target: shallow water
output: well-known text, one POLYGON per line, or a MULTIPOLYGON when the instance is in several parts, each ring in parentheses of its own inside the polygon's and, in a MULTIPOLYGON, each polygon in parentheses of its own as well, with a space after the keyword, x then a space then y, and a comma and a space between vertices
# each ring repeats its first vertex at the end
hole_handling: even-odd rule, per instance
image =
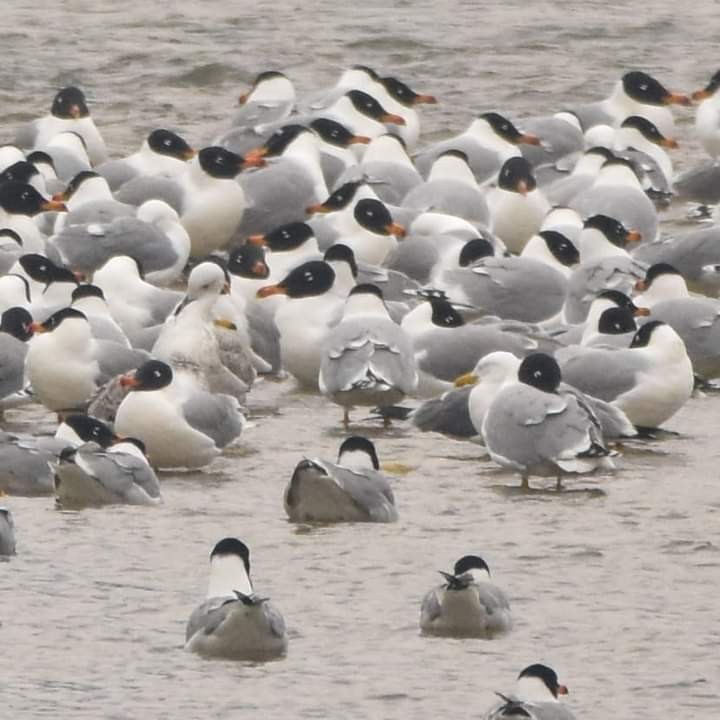
MULTIPOLYGON (((720 397, 694 398, 667 426, 680 435, 627 446, 617 475, 569 481, 567 492, 516 493, 517 480, 481 459, 475 446, 396 426, 386 432, 369 423, 355 425, 376 440, 382 462, 408 467, 393 481, 401 517, 397 525, 295 526, 286 522, 281 504, 284 485, 303 454, 333 458, 342 435, 339 409, 316 396, 298 393, 291 383, 264 382, 252 389, 253 424, 237 447, 204 472, 162 476, 164 506, 61 513, 50 499, 5 498, 17 518, 18 556, 0 566, 1 716, 11 718, 227 718, 255 710, 264 718, 422 718, 452 714, 480 716, 525 665, 541 660, 554 667, 572 694, 566 699, 580 719, 720 715, 717 604, 720 587, 720 493, 717 476, 720 397), (186 618, 205 593, 208 551, 224 535, 237 535, 250 544, 256 587, 282 610, 291 631, 287 659, 259 665, 202 660, 182 651, 186 618), (507 638, 490 642, 422 638, 417 629, 420 599, 460 555, 470 552, 482 554, 511 600, 517 627, 507 638)), ((17 122, 45 112, 55 88, 72 80, 87 88, 96 120, 115 153, 133 150, 147 131, 161 124, 179 128, 195 145, 208 141, 256 72, 273 67, 287 71, 302 93, 332 83, 342 66, 361 61, 408 80, 417 90, 438 94, 442 104, 423 110, 424 136, 436 136, 465 127, 474 112, 499 108, 517 119, 605 95, 623 70, 641 66, 680 91, 697 88, 716 70, 716 5, 646 2, 629 9, 627 2, 448 2, 364 3, 359 10, 328 2, 299 4, 279 0, 263 15, 255 3, 173 3, 171 12, 153 3, 77 0, 49 5, 13 0, 4 7, 0 88, 6 141, 17 122)), ((37 410, 9 413, 10 428, 51 432, 53 418, 37 410)), ((679 112, 681 163, 699 154, 691 133, 691 112, 679 112)))

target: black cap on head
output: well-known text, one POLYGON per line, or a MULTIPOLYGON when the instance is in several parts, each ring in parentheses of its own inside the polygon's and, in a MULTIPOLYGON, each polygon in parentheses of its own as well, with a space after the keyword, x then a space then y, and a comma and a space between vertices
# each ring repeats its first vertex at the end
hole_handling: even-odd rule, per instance
POLYGON ((273 70, 267 70, 259 73, 255 78, 253 82, 253 87, 255 87, 262 82, 273 79, 278 78, 286 78, 287 76, 283 73, 279 71, 273 70))
POLYGON ((14 163, 3 170, 0 174, 0 184, 10 181, 15 181, 23 183, 28 183, 35 176, 40 174, 35 165, 25 159, 14 163))
POLYGON ((552 356, 540 352, 530 354, 523 359, 518 370, 518 377, 519 381, 526 384, 548 393, 552 393, 556 391, 561 381, 561 373, 560 368, 557 362, 552 356))
POLYGON ((28 184, 16 181, 8 181, 0 185, 0 206, 9 214, 14 214, 32 216, 36 215, 46 209, 45 206, 48 201, 32 186, 28 184))
POLYGON ((250 554, 249 549, 245 543, 235 538, 228 537, 216 543, 210 555, 211 559, 216 557, 229 556, 233 555, 242 558, 246 571, 249 576, 250 570, 250 554))
POLYGON ((450 149, 441 153, 437 156, 436 160, 441 158, 448 157, 456 158, 462 161, 467 164, 468 162, 468 157, 466 153, 460 150, 456 149, 450 149))
POLYGON ((631 71, 624 74, 622 78, 623 87, 627 95, 637 102, 645 104, 656 105, 661 105, 665 104, 665 100, 670 93, 660 82, 646 73, 641 71, 631 71))
POLYGON ((512 122, 498 113, 494 112, 488 112, 480 115, 479 117, 485 120, 491 126, 495 133, 508 142, 514 144, 518 143, 522 135, 512 122))
POLYGON ((77 191, 83 183, 92 179, 101 177, 98 173, 90 170, 83 170, 74 176, 67 185, 64 192, 64 196, 68 198, 72 197, 77 191))
POLYGON ((525 677, 535 677, 541 680, 556 698, 560 692, 562 694, 567 693, 567 689, 560 685, 557 675, 554 670, 543 664, 533 664, 522 670, 518 677, 519 679, 525 677))
POLYGON ((666 323, 659 321, 649 321, 641 326, 637 331, 630 344, 630 348, 638 348, 647 347, 653 334, 657 328, 666 326, 666 323))
POLYGON ((291 270, 278 285, 284 289, 289 298, 301 298, 321 295, 331 288, 335 279, 335 273, 331 266, 324 261, 308 261, 291 270))
POLYGON ((637 309, 637 307, 629 296, 615 289, 608 289, 599 293, 596 297, 606 299, 616 304, 616 306, 626 308, 633 312, 637 309))
POLYGON ((266 156, 271 157, 276 157, 281 155, 286 149, 296 138, 304 133, 311 133, 310 129, 298 124, 290 124, 282 127, 275 131, 265 142, 263 146, 266 156))
POLYGON ((150 148, 154 151, 159 154, 170 156, 182 160, 189 159, 192 155, 193 151, 189 144, 181 137, 177 134, 167 129, 156 129, 149 134, 147 141, 150 148))
POLYGON ((87 322, 87 318, 82 312, 70 307, 60 309, 54 313, 41 324, 46 332, 50 332, 58 328, 65 320, 83 320, 87 322))
POLYGON ((512 157, 505 161, 499 173, 498 180, 498 186, 503 189, 508 191, 525 193, 534 191, 536 188, 536 181, 532 172, 532 168, 527 160, 522 156, 512 157))
POLYGON ((615 158, 614 153, 609 149, 602 146, 594 146, 585 151, 585 154, 590 154, 597 155, 603 158, 607 161, 615 158))
POLYGON ((647 271, 644 280, 647 287, 651 286, 655 279, 663 275, 670 275, 681 276, 681 273, 673 266, 667 263, 656 263, 649 267, 647 271))
POLYGON ((20 257, 18 261, 23 269, 32 280, 48 285, 54 282, 71 282, 75 284, 79 284, 77 278, 73 272, 67 268, 56 265, 48 258, 39 254, 30 253, 20 257))
POLYGON ((351 132, 342 124, 332 119, 322 117, 314 119, 309 125, 325 142, 339 147, 346 148, 353 142, 355 135, 351 132))
POLYGON ((18 246, 23 247, 23 242, 21 236, 14 230, 10 228, 0 228, 0 239, 7 238, 15 242, 18 246))
POLYGON ((246 244, 232 250, 229 254, 227 269, 232 274, 239 277, 253 279, 266 279, 269 275, 269 269, 266 263, 265 256, 265 249, 263 246, 246 243, 246 244))
POLYGON ((460 314, 456 311, 448 300, 444 298, 435 297, 431 297, 427 299, 432 308, 432 315, 431 320, 433 324, 439 327, 451 328, 463 326, 465 322, 460 314))
POLYGON ((378 73, 374 70, 368 66, 360 64, 353 64, 351 67, 352 70, 360 71, 366 73, 371 79, 375 80, 379 79, 378 73))
POLYGON ((353 181, 344 184, 333 192, 322 204, 328 212, 342 209, 348 206, 354 198, 357 191, 364 183, 360 181, 353 181))
POLYGON ((382 292, 378 286, 374 284, 370 283, 361 283, 352 288, 349 294, 349 296, 364 294, 374 295, 380 299, 384 301, 382 292))
POLYGON ((89 284, 81 284, 73 290, 71 297, 73 303, 83 298, 90 297, 97 297, 105 300, 104 294, 101 288, 95 285, 89 284))
POLYGON ((598 214, 587 218, 584 222, 583 227, 589 229, 595 229, 602 233, 611 244, 623 249, 627 245, 629 232, 621 222, 607 215, 598 214))
POLYGON ((33 336, 33 331, 31 327, 33 319, 29 312, 25 308, 19 307, 11 307, 3 312, 0 318, 0 332, 6 332, 22 342, 28 341, 33 336))
POLYGON ((494 256, 494 249, 491 243, 487 240, 483 238, 474 238, 464 244, 460 252, 458 261, 460 267, 467 267, 476 261, 483 258, 494 256))
POLYGON ((556 260, 566 267, 574 266, 580 262, 580 257, 579 252, 575 245, 566 236, 559 232, 551 230, 539 231, 538 235, 545 241, 546 245, 556 260))
POLYGON ((480 569, 485 570, 489 575, 490 573, 489 567, 481 557, 474 555, 465 555, 455 563, 453 572, 456 576, 475 569, 480 569))
POLYGON ((705 86, 704 91, 709 94, 714 94, 720 87, 720 69, 713 74, 713 75, 707 85, 705 86))
POLYGON ((603 334, 609 334, 614 335, 635 332, 637 328, 636 322, 632 311, 625 307, 612 307, 603 311, 598 320, 598 331, 603 334))
POLYGON ((76 414, 65 417, 63 422, 73 430, 83 442, 94 442, 104 448, 109 447, 116 437, 108 425, 101 421, 91 416, 76 414))
POLYGON ((347 452, 354 452, 359 451, 367 454, 370 458, 374 469, 379 471, 380 467, 378 458, 374 444, 367 438, 360 436, 350 436, 344 440, 339 449, 338 456, 338 463, 341 459, 343 454, 347 452))
POLYGON ((218 179, 231 179, 237 176, 241 171, 244 161, 243 157, 224 148, 219 146, 211 146, 201 149, 198 153, 198 161, 202 169, 209 175, 218 179))
POLYGON ((364 115, 381 122, 383 117, 389 112, 376 100, 373 97, 361 90, 354 89, 347 92, 346 95, 350 100, 357 111, 364 115))
POLYGON ((32 163, 36 165, 40 164, 44 164, 49 165, 54 169, 55 166, 53 158, 47 153, 43 151, 39 150, 35 150, 26 156, 27 161, 32 163))
POLYGON ((379 235, 387 235, 391 234, 389 227, 393 222, 392 217, 386 206, 378 200, 370 198, 365 198, 358 201, 354 209, 354 219, 364 228, 379 235))
POLYGON ((308 240, 314 236, 313 229, 307 224, 303 222, 292 222, 277 227, 265 235, 265 245, 273 251, 278 252, 293 250, 301 246, 308 240))
POLYGON ((329 247, 325 253, 323 259, 327 262, 336 261, 340 261, 348 263, 353 277, 356 278, 358 274, 358 268, 354 253, 351 248, 341 243, 337 243, 329 247))
POLYGON ((150 391, 162 389, 170 384, 173 378, 173 373, 172 369, 167 363, 157 360, 149 360, 139 367, 133 374, 134 380, 133 389, 137 391, 150 391))
POLYGON ((406 107, 412 107, 419 95, 415 92, 405 83, 394 77, 388 76, 380 79, 380 81, 390 96, 399 103, 406 107))
POLYGON ((76 119, 88 116, 89 112, 84 93, 78 88, 74 86, 69 86, 60 90, 55 96, 51 108, 51 114, 57 117, 65 119, 76 119))

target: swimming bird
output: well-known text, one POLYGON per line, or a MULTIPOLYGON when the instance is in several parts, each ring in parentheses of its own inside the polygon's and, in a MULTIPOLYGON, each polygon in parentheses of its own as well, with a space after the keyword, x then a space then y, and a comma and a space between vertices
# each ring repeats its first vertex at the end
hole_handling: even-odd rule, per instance
POLYGON ((557 393, 562 378, 560 368, 553 357, 543 353, 534 353, 527 356, 518 367, 517 381, 503 387, 488 408, 482 423, 482 432, 490 457, 500 465, 514 470, 521 475, 523 488, 527 489, 530 475, 555 476, 558 491, 562 486, 562 473, 589 473, 599 468, 613 469, 614 465, 604 444, 597 420, 574 397, 557 393))
POLYGON ((387 479, 380 470, 375 444, 363 437, 351 436, 341 443, 336 463, 314 458, 304 458, 296 467, 284 493, 284 506, 290 520, 296 522, 395 522, 398 518, 393 492, 387 479))
POLYGON ((13 516, 10 510, 6 507, 0 506, 0 556, 16 555, 16 545, 13 516))
POLYGON ((225 538, 216 544, 210 556, 211 569, 207 599, 193 611, 187 623, 185 649, 203 656, 240 660, 268 660, 286 655, 287 641, 284 618, 267 597, 256 596, 250 576, 250 552, 246 544, 234 538, 225 538))
POLYGON ((546 665, 534 664, 523 669, 519 675, 514 693, 508 696, 498 693, 501 698, 501 703, 489 711, 485 716, 485 720, 501 720, 505 718, 516 718, 521 717, 530 720, 575 720, 575 716, 569 708, 559 702, 558 696, 569 694, 566 686, 559 683, 556 672, 546 665))
POLYGON ((474 555, 465 555, 456 562, 452 573, 440 572, 446 582, 431 590, 423 599, 420 617, 420 627, 423 633, 429 635, 490 639, 509 633, 513 624, 509 603, 503 591, 490 581, 490 571, 486 563, 481 557, 474 555))
POLYGON ((147 460, 142 442, 134 438, 124 437, 116 440, 106 449, 92 442, 77 447, 69 446, 61 452, 56 468, 55 495, 62 508, 97 507, 112 504, 153 505, 161 502, 159 480, 147 460))
POLYGON ((241 434, 245 419, 236 400, 228 395, 210 393, 204 391, 189 367, 175 372, 168 364, 157 360, 149 360, 134 372, 122 376, 121 384, 131 391, 117 409, 115 428, 117 433, 140 439, 147 448, 148 458, 154 467, 180 467, 195 468, 207 465, 241 434))
POLYGON ((405 332, 391 320, 384 305, 381 291, 373 284, 361 284, 352 289, 346 301, 342 319, 328 334, 323 346, 319 380, 319 391, 344 408, 344 425, 349 425, 349 409, 356 405, 386 406, 395 404, 414 391, 418 383, 418 374, 411 343, 405 332))

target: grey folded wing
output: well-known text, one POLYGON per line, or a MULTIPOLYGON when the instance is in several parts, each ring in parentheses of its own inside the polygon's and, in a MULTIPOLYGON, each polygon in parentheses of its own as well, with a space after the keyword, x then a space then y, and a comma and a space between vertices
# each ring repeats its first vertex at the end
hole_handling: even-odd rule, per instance
POLYGON ((213 440, 218 448, 223 448, 240 435, 244 424, 244 418, 237 400, 227 395, 215 395, 202 390, 197 390, 183 403, 182 408, 183 415, 190 426, 208 436, 213 440))
POLYGON ((391 521, 397 519, 394 495, 389 483, 383 474, 377 471, 371 470, 356 471, 329 463, 325 463, 331 476, 334 480, 350 497, 355 504, 363 511, 367 513, 369 518, 376 521, 391 521))
POLYGON ((465 387, 448 391, 438 398, 433 398, 421 404, 410 415, 411 422, 422 431, 433 431, 458 437, 472 437, 479 434, 472 422, 469 411, 469 397, 472 387, 465 387))

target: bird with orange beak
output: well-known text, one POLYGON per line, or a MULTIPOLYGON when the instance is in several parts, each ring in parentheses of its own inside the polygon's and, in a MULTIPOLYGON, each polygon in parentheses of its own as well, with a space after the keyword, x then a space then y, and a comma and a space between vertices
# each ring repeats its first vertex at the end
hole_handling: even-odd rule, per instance
POLYGON ((69 86, 58 91, 54 98, 49 115, 31 122, 19 130, 16 141, 19 146, 25 148, 42 148, 57 134, 69 131, 74 132, 81 136, 85 143, 89 159, 93 166, 105 162, 108 156, 105 143, 90 114, 85 95, 82 90, 74 86, 69 86))
POLYGON ((692 99, 696 102, 700 103, 696 113, 695 128, 703 147, 713 160, 717 163, 720 156, 720 91, 720 70, 717 70, 705 87, 692 93, 692 99))

